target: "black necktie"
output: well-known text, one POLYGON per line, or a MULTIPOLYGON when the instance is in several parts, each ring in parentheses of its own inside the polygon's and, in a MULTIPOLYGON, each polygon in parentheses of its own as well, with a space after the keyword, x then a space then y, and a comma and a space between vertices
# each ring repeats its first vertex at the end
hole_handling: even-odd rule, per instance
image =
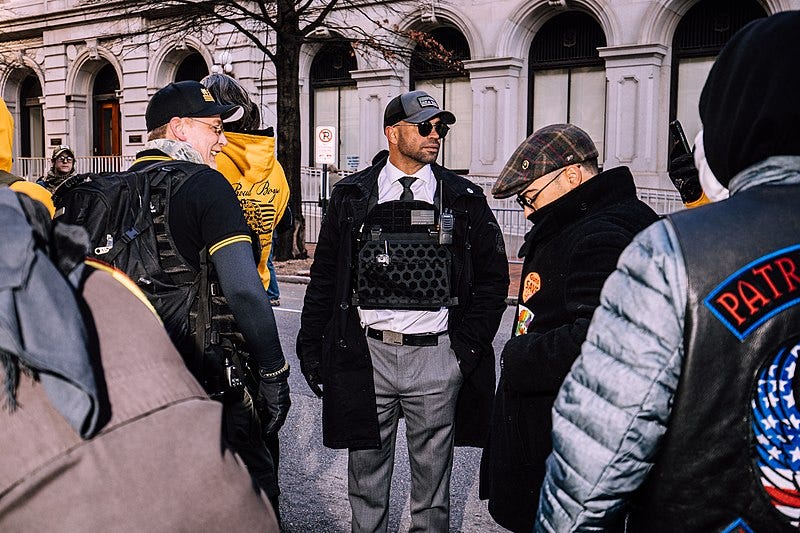
POLYGON ((403 186, 403 190, 400 196, 399 201, 410 201, 414 199, 413 193, 411 189, 411 184, 418 178, 410 176, 404 176, 397 181, 403 186))

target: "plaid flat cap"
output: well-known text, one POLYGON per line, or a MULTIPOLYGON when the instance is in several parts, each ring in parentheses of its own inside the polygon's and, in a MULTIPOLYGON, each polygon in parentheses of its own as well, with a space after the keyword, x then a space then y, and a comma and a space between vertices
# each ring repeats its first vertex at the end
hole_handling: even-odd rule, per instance
POLYGON ((593 142, 587 133, 573 124, 554 124, 539 129, 521 143, 506 163, 492 189, 492 195, 497 199, 507 198, 520 193, 538 178, 566 166, 597 158, 598 152, 593 142))

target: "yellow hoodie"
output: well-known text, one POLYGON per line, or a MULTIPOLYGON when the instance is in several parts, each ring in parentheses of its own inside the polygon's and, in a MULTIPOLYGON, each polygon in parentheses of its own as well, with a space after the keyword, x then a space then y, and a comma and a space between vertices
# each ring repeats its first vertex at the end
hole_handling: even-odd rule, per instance
POLYGON ((261 135, 226 132, 227 144, 216 158, 218 169, 233 186, 242 207, 246 221, 250 227, 258 236, 261 248, 261 254, 258 269, 265 290, 269 287, 270 277, 267 262, 272 245, 273 229, 283 215, 289 200, 289 187, 282 167, 275 157, 275 138, 261 135))
MULTIPOLYGON (((13 118, 8 109, 4 100, 0 97, 0 170, 7 172, 11 172, 12 162, 12 151, 14 130, 13 129, 13 118)), ((26 194, 32 198, 41 202, 47 207, 51 217, 55 214, 55 208, 51 198, 50 192, 43 187, 34 183, 23 180, 12 183, 10 186, 12 190, 26 194)))

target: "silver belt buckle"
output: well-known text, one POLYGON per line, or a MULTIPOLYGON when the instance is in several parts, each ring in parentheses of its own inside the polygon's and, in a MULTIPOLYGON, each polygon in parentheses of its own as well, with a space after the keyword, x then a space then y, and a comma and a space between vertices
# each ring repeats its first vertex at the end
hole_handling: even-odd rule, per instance
POLYGON ((387 344, 398 345, 403 345, 403 334, 397 332, 385 330, 382 333, 382 341, 387 344))

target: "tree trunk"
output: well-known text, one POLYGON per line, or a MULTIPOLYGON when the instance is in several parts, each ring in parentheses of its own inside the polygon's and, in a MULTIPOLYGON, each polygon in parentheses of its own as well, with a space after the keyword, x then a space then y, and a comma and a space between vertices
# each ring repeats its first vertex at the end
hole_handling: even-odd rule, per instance
POLYGON ((303 42, 302 37, 289 31, 277 32, 276 55, 278 59, 275 65, 278 82, 277 93, 277 127, 278 159, 284 168, 290 188, 290 198, 289 203, 294 219, 293 227, 282 232, 277 236, 275 260, 302 259, 308 256, 305 244, 305 222, 302 210, 301 163, 301 147, 299 69, 300 50, 303 42))

